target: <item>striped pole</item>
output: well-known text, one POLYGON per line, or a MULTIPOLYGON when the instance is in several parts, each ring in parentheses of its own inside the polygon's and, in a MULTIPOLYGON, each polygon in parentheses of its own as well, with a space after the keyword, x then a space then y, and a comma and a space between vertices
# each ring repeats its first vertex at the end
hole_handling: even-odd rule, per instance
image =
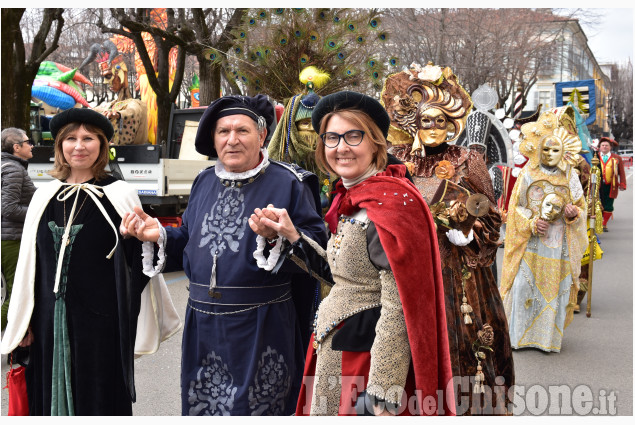
POLYGON ((522 87, 518 87, 515 98, 514 105, 514 116, 513 114, 514 119, 518 119, 520 116, 522 112, 522 87))

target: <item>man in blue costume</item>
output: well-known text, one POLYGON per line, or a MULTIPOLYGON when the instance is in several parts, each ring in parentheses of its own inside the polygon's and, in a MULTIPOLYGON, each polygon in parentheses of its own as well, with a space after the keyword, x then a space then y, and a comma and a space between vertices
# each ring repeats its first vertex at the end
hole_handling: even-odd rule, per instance
POLYGON ((188 206, 182 217, 183 225, 179 228, 164 228, 138 208, 123 220, 130 234, 140 239, 158 242, 160 258, 164 248, 168 258, 167 269, 183 268, 190 282, 182 348, 181 377, 182 415, 289 415, 294 412, 301 381, 309 334, 310 315, 317 297, 317 283, 305 275, 284 253, 289 251, 287 240, 258 237, 248 226, 258 226, 260 210, 270 204, 285 208, 300 231, 326 246, 326 233, 319 211, 318 182, 314 175, 294 166, 269 160, 264 144, 267 132, 274 119, 274 108, 264 95, 252 97, 226 96, 215 101, 207 108, 200 121, 195 143, 198 153, 218 157, 217 164, 201 172, 194 182, 188 206))

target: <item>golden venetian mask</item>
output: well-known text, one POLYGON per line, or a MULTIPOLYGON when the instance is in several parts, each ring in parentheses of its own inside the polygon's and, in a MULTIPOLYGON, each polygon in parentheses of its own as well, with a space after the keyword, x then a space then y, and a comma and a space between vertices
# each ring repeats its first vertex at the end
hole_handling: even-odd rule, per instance
POLYGON ((554 167, 559 163, 562 158, 563 154, 563 146, 562 142, 559 138, 552 135, 553 136, 546 136, 541 145, 540 158, 542 165, 550 167, 554 167))

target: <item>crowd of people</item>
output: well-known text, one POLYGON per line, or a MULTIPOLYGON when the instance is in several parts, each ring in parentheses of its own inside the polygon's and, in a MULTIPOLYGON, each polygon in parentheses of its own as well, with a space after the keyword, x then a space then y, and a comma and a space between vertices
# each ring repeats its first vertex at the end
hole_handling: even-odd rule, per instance
MULTIPOLYGON (((515 377, 512 350, 529 347, 559 353, 564 332, 579 301, 582 257, 587 247, 587 194, 580 169, 580 140, 555 111, 544 111, 536 121, 523 125, 520 151, 527 159, 510 196, 500 286, 492 266, 501 243, 502 221, 483 153, 453 144, 464 129, 473 102, 451 70, 428 64, 388 76, 380 100, 350 90, 319 97, 313 93, 300 117, 282 121, 303 125, 287 137, 314 131, 318 142, 303 158, 333 180, 324 206, 324 181, 295 164, 270 159, 266 141, 276 116, 267 96, 223 96, 208 106, 200 121, 194 144, 198 152, 218 160, 195 178, 181 227, 165 227, 142 209, 138 196, 128 183, 115 179, 105 170, 114 129, 109 119, 92 109, 70 109, 55 115, 50 124, 55 143, 54 180, 35 190, 26 171, 32 144, 22 129, 2 130, 2 269, 9 294, 2 308, 2 353, 28 352, 26 375, 30 415, 131 415, 135 398, 134 357, 156 351, 159 342, 175 333, 182 326, 168 296, 161 297, 162 272, 184 270, 189 282, 181 354, 181 415, 509 415, 515 377), (140 341, 155 341, 148 350, 140 341)), ((610 153, 612 140, 603 137, 599 146, 602 177, 600 190, 606 227, 614 199, 626 186, 620 157, 610 153)))

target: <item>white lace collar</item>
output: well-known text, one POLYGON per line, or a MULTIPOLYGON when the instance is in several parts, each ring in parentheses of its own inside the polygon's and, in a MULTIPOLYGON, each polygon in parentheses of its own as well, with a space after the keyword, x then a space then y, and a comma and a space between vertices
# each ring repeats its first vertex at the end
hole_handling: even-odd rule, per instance
POLYGON ((254 168, 241 173, 236 173, 230 172, 225 169, 223 164, 218 160, 215 166, 215 172, 218 178, 224 180, 243 180, 248 179, 255 176, 263 170, 269 165, 267 149, 263 148, 259 150, 263 156, 262 161, 254 168))

